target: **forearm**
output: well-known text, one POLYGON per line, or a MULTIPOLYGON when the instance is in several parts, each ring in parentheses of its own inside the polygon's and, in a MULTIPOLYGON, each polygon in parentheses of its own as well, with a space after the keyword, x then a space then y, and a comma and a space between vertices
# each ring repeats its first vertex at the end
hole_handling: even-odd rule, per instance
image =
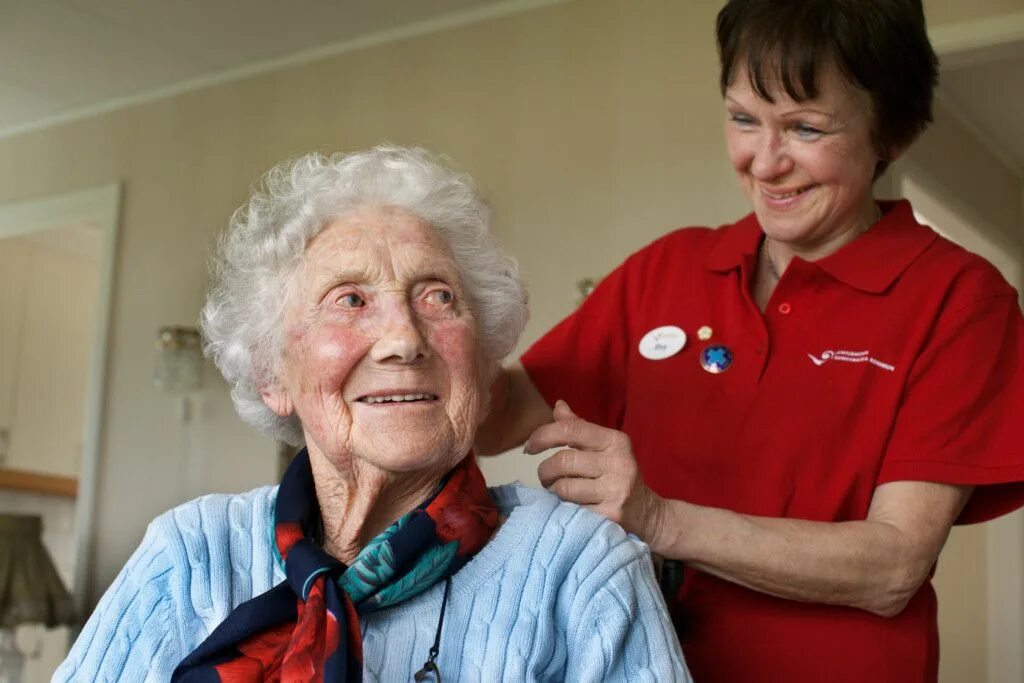
POLYGON ((563 498, 599 512, 646 541, 653 552, 666 558, 684 561, 701 570, 758 591, 793 600, 857 607, 884 616, 899 614, 926 579, 953 525, 973 491, 972 486, 905 480, 882 483, 875 488, 864 521, 826 522, 752 516, 660 497, 644 482, 627 434, 580 420, 564 402, 556 403, 553 423, 538 428, 530 437, 526 453, 567 446, 541 463, 537 473, 542 484, 563 498))
POLYGON ((900 612, 925 579, 938 551, 913 542, 896 526, 884 521, 859 521, 832 523, 748 516, 721 509, 698 506, 681 501, 666 501, 658 537, 651 546, 654 551, 666 557, 681 560, 708 573, 758 591, 793 600, 857 607, 883 616, 891 616, 900 612))
POLYGON ((551 411, 522 366, 515 364, 509 367, 500 369, 491 387, 489 412, 477 430, 474 445, 476 453, 483 456, 498 454, 522 444, 537 426, 551 421, 551 411))

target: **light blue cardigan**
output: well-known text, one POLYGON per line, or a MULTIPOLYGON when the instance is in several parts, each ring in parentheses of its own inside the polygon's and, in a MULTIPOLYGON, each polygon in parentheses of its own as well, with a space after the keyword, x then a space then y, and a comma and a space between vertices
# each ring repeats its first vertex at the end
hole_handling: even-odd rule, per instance
MULTIPOLYGON (((453 578, 437 661, 445 681, 691 681, 656 583, 647 546, 606 519, 541 490, 511 484, 490 490, 507 520, 484 549, 453 578)), ((143 541, 100 602, 65 661, 54 674, 53 681, 168 681, 173 670, 236 606, 284 580, 271 535, 276 487, 264 487, 244 494, 204 496, 160 516, 150 526, 143 541)), ((443 590, 443 582, 407 602, 363 618, 365 681, 408 681, 424 663, 434 640, 443 590)))

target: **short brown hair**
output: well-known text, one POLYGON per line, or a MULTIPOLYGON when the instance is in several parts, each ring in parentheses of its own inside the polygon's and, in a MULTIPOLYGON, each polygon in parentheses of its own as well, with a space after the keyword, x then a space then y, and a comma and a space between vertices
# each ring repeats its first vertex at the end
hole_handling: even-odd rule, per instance
POLYGON ((819 69, 831 59, 849 82, 868 92, 873 103, 875 141, 882 159, 878 174, 884 169, 893 150, 906 148, 932 121, 933 90, 937 83, 938 61, 928 39, 921 0, 729 0, 717 16, 717 39, 721 65, 720 83, 723 94, 733 78, 736 64, 745 61, 752 89, 764 100, 773 101, 768 83, 776 77, 793 101, 811 100, 818 95, 817 78, 819 69))

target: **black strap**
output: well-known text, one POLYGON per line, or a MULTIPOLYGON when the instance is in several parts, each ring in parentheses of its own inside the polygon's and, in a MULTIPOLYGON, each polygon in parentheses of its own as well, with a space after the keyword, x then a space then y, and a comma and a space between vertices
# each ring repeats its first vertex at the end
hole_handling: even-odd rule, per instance
POLYGON ((434 643, 430 650, 428 659, 422 668, 414 674, 414 681, 419 683, 427 680, 432 674, 437 683, 441 683, 441 674, 436 662, 439 651, 444 617, 451 587, 451 575, 445 578, 445 586, 439 618, 434 643))
POLYGON ((678 594, 684 580, 684 564, 677 560, 663 560, 660 580, 660 588, 668 610, 674 628, 681 642, 685 641, 687 633, 685 616, 678 602, 678 594))

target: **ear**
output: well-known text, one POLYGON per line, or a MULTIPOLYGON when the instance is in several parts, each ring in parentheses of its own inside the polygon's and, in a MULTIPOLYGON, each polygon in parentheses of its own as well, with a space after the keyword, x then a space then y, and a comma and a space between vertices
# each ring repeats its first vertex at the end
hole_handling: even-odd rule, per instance
POLYGON ((260 394, 263 401, 273 412, 281 417, 287 417, 293 414, 294 408, 291 398, 286 389, 276 383, 261 388, 260 394))
POLYGON ((489 389, 495 380, 501 373, 502 369, 502 365, 501 361, 488 359, 485 358, 483 362, 483 377, 485 384, 489 389))
POLYGON ((496 394, 501 392, 500 403, 507 399, 504 394, 506 389, 504 384, 497 386, 496 381, 500 376, 502 365, 500 361, 482 358, 480 369, 480 380, 482 389, 479 394, 480 408, 477 422, 477 426, 483 423, 498 399, 496 394))
POLYGON ((906 150, 909 144, 905 145, 897 146, 892 146, 883 150, 881 154, 881 160, 886 162, 887 164, 891 164, 899 159, 906 150))

